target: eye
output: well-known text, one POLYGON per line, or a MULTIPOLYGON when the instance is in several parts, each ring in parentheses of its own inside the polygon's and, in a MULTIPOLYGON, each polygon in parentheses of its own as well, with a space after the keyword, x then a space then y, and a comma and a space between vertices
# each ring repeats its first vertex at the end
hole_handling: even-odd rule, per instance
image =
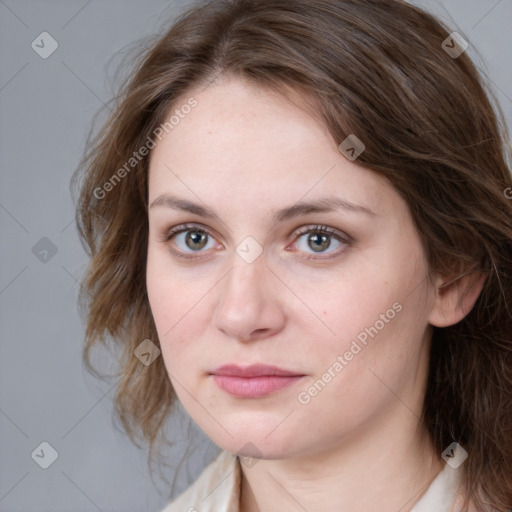
MULTIPOLYGON (((312 254, 326 254, 329 256, 307 256, 306 259, 324 259, 333 257, 345 251, 348 246, 350 246, 353 240, 349 236, 335 230, 326 226, 314 225, 316 226, 305 226, 295 233, 297 239, 294 243, 301 252, 312 254)), ((207 250, 217 247, 215 240, 209 232, 199 226, 192 224, 184 224, 175 227, 166 232, 161 241, 166 243, 171 242, 177 249, 172 248, 171 250, 176 256, 190 259, 198 257, 207 250)))
POLYGON ((167 232, 162 240, 164 242, 173 241, 173 244, 177 246, 178 250, 173 252, 178 256, 188 258, 196 256, 187 256, 186 254, 201 252, 206 252, 202 250, 210 249, 216 246, 212 236, 206 231, 194 225, 179 225, 167 232))
MULTIPOLYGON (((329 254, 328 257, 332 257, 332 254, 336 255, 342 253, 351 242, 351 238, 333 229, 326 226, 316 226, 307 226, 303 228, 296 233, 298 240, 296 244, 299 250, 311 254, 310 250, 315 254, 329 254), (334 247, 334 250, 326 251, 334 247)), ((312 256, 308 258, 314 259, 319 257, 312 256)))

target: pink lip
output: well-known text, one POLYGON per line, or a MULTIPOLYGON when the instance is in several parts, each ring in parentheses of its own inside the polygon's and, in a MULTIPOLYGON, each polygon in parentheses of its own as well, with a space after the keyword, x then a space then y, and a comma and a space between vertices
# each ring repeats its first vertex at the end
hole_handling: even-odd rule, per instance
POLYGON ((212 371, 211 374, 245 378, 250 377, 273 376, 286 377, 303 375, 291 371, 285 370, 275 366, 262 364, 254 364, 249 366, 243 367, 233 364, 227 364, 219 367, 212 371))
POLYGON ((223 390, 234 396, 244 398, 256 398, 265 396, 284 388, 300 380, 304 375, 285 370, 277 367, 268 365, 255 364, 244 368, 234 365, 224 365, 211 372, 215 383, 223 390))

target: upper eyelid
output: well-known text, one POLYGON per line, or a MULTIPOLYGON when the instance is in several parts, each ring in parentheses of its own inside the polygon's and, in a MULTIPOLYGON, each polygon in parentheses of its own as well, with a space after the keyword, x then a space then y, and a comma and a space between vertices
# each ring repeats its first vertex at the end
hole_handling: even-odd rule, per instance
POLYGON ((165 235, 169 237, 173 235, 179 234, 183 232, 197 230, 195 231, 203 232, 211 236, 213 236, 211 229, 203 227, 198 224, 194 224, 186 223, 174 227, 169 229, 165 231, 165 235))
MULTIPOLYGON (((348 239, 350 237, 341 231, 336 228, 331 227, 323 224, 306 224, 294 229, 292 233, 304 234, 309 231, 328 231, 332 234, 338 234, 341 236, 345 235, 348 239)), ((170 234, 174 234, 185 231, 190 230, 196 229, 198 231, 205 232, 211 235, 213 230, 209 229, 211 228, 204 227, 200 224, 192 223, 184 223, 165 230, 165 232, 170 234)))
MULTIPOLYGON (((296 235, 299 238, 311 232, 327 232, 327 234, 336 238, 340 241, 346 244, 350 244, 353 240, 351 236, 335 228, 321 224, 307 224, 294 229, 292 233, 296 235)), ((192 231, 194 230, 205 233, 210 236, 216 238, 209 228, 204 227, 200 224, 194 223, 185 223, 166 230, 164 236, 164 240, 168 241, 169 240, 177 235, 187 231, 192 231)))

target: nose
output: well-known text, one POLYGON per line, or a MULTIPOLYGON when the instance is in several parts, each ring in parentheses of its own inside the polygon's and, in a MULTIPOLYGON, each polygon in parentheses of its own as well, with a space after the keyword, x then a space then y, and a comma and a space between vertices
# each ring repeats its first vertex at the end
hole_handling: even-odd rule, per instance
POLYGON ((239 341, 246 342, 254 341, 272 336, 284 328, 285 315, 278 296, 280 288, 278 281, 271 271, 267 268, 264 258, 260 257, 252 263, 248 263, 239 258, 218 289, 218 301, 214 311, 213 324, 226 335, 239 341))

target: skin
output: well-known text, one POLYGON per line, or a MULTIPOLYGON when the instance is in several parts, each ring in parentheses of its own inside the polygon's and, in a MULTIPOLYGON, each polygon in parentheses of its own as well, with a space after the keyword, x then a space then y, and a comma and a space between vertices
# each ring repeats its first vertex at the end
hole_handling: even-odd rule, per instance
POLYGON ((442 326, 457 322, 471 309, 482 283, 469 275, 440 290, 452 276, 427 278, 428 265, 407 205, 384 178, 347 159, 314 114, 274 92, 265 91, 234 77, 225 77, 216 84, 192 90, 176 103, 177 107, 193 95, 199 104, 155 146, 150 158, 149 204, 163 194, 173 194, 217 211, 218 220, 156 204, 149 209, 147 291, 169 377, 183 406, 203 431, 222 449, 255 458, 255 464, 242 464, 243 478, 240 504, 242 512, 286 510, 404 512, 410 510, 445 464, 418 423, 425 389, 431 324, 442 326), (245 365, 264 362, 305 375, 289 387, 262 398, 235 398, 219 388, 209 374, 215 367, 230 363, 245 365), (403 308, 305 405, 297 397, 318 380, 349 347, 358 334, 374 324, 397 302, 403 308), (347 210, 306 214, 275 224, 271 213, 292 204, 334 195, 371 210, 373 214, 347 210), (169 229, 188 222, 209 232, 205 246, 199 248, 182 233, 164 241, 169 229), (320 253, 315 251, 315 225, 326 226, 352 238, 350 244, 329 236, 320 253), (263 252, 250 264, 235 251, 248 235, 257 241, 263 252), (298 236, 297 229, 310 226, 312 231, 298 236), (178 257, 175 252, 195 256, 195 260, 178 257))

